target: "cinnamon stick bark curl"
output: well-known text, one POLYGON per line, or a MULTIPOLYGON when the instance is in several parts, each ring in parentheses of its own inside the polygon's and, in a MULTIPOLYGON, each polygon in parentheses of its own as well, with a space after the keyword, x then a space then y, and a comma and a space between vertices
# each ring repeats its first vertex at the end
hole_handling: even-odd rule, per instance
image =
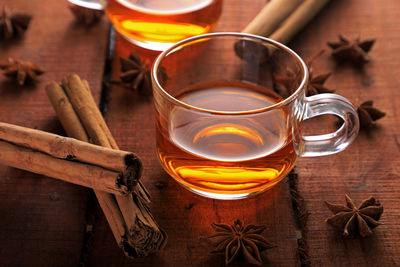
MULTIPOLYGON (((161 249, 166 243, 167 239, 167 235, 157 224, 150 211, 149 204, 150 200, 147 192, 141 183, 139 182, 134 191, 130 194, 122 196, 118 195, 105 194, 95 191, 101 207, 113 232, 115 239, 126 255, 133 258, 146 256, 161 249)), ((70 137, 80 138, 85 141, 90 141, 98 145, 115 149, 119 149, 100 112, 97 107, 90 90, 88 82, 80 79, 79 75, 73 74, 62 80, 61 86, 53 82, 46 87, 46 91, 52 104, 66 131, 71 133, 70 137), (82 137, 77 137, 82 132, 86 134, 82 137)))

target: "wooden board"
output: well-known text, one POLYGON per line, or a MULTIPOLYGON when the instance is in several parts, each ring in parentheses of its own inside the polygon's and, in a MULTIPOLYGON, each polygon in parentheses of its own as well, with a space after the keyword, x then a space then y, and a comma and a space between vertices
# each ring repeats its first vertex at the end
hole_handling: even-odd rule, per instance
POLYGON ((376 43, 370 53, 372 60, 361 72, 350 66, 338 67, 330 58, 328 52, 315 63, 320 72, 334 70, 333 76, 328 80, 327 85, 341 95, 345 96, 356 105, 371 99, 378 108, 388 114, 379 121, 377 128, 367 133, 362 131, 354 143, 345 151, 333 156, 317 158, 302 158, 297 163, 300 180, 299 189, 305 199, 307 208, 311 213, 308 225, 309 231, 308 236, 309 250, 313 266, 395 266, 400 265, 400 255, 399 251, 400 239, 400 187, 399 148, 400 128, 398 107, 400 103, 399 76, 400 48, 400 7, 398 1, 375 1, 354 0, 350 1, 332 1, 320 16, 292 42, 292 47, 306 58, 322 47, 329 52, 326 42, 336 40, 339 33, 351 36, 360 35, 362 39, 377 38, 376 43), (382 225, 376 228, 374 236, 363 239, 345 239, 323 221, 332 214, 322 202, 327 201, 344 204, 344 193, 348 193, 358 205, 364 199, 373 196, 380 200, 385 210, 381 219, 382 225))
MULTIPOLYGON (((223 258, 207 253, 213 249, 203 238, 212 233, 210 222, 232 223, 236 219, 267 226, 264 236, 277 247, 262 253, 265 266, 298 266, 297 239, 302 233, 296 225, 286 178, 270 191, 251 199, 236 201, 221 201, 202 198, 185 190, 164 172, 156 159, 152 103, 150 98, 144 98, 119 86, 112 86, 108 92, 106 119, 121 149, 133 151, 141 157, 145 167, 143 182, 152 196, 152 211, 157 221, 167 232, 169 239, 165 249, 147 258, 132 260, 125 258, 117 246, 102 212, 87 189, 0 165, 0 212, 3 216, 0 222, 0 265, 75 266, 80 262, 96 266, 223 266, 223 258), (93 237, 85 241, 85 224, 94 218, 93 237), (159 182, 167 184, 165 188, 156 187, 159 182)), ((296 169, 300 177, 299 190, 310 213, 307 237, 312 266, 400 266, 400 212, 399 141, 399 112, 400 12, 398 0, 375 1, 371 0, 334 0, 289 45, 305 59, 323 48, 328 52, 327 41, 335 40, 339 33, 350 34, 360 33, 361 38, 377 38, 377 42, 370 53, 372 60, 361 72, 350 66, 337 67, 326 52, 314 65, 317 72, 335 71, 326 85, 357 104, 372 98, 376 106, 388 114, 379 121, 379 127, 369 133, 361 133, 355 142, 345 152, 329 157, 299 159, 296 169), (358 203, 373 194, 386 207, 381 222, 374 235, 365 239, 345 239, 323 221, 331 214, 322 201, 343 203, 346 192, 358 203)), ((95 95, 99 100, 104 63, 108 25, 105 21, 89 29, 76 25, 64 1, 39 0, 0 0, 0 7, 5 3, 13 8, 33 13, 35 17, 25 37, 13 45, 0 45, 0 62, 10 56, 33 61, 47 70, 36 87, 19 90, 0 76, 0 121, 61 133, 61 128, 43 90, 47 81, 61 78, 72 71, 89 80, 95 95)), ((225 0, 223 14, 216 31, 240 31, 265 4, 265 0, 225 0)), ((136 49, 121 38, 117 38, 114 58, 112 63, 113 79, 117 79, 119 73, 118 56, 128 56, 130 51, 136 49)), ((308 130, 318 132, 319 125, 310 123, 308 130)), ((237 262, 231 266, 244 266, 237 262)))
MULTIPOLYGON (((44 87, 50 80, 59 80, 73 71, 90 81, 97 99, 99 100, 107 39, 108 23, 105 21, 89 29, 77 25, 65 1, 35 1, 14 0, 10 1, 0 0, 0 9, 6 3, 11 9, 32 14, 33 18, 30 26, 24 37, 18 41, 4 43, 0 40, 0 61, 6 61, 8 57, 34 62, 47 71, 40 78, 36 86, 20 87, 1 76, 0 81, 0 121, 62 134, 62 129, 47 98, 44 87)), ((0 213, 2 217, 0 221, 0 266, 77 266, 81 259, 81 252, 83 247, 89 189, 0 165, 0 213)))

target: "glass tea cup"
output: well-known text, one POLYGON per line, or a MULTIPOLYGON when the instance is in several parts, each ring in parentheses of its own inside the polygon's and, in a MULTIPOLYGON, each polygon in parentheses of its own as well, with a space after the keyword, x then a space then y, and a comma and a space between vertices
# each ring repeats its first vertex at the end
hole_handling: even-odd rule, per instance
POLYGON ((211 31, 220 16, 222 8, 222 0, 118 0, 108 0, 105 10, 108 17, 117 31, 123 36, 131 42, 147 49, 162 51, 179 41, 189 37, 206 33, 211 31))
POLYGON ((191 191, 203 196, 219 199, 236 199, 245 198, 267 190, 283 179, 293 167, 298 157, 312 157, 333 154, 344 150, 356 137, 359 127, 358 116, 352 104, 344 97, 334 94, 322 94, 306 97, 308 78, 308 68, 299 56, 287 47, 275 41, 258 36, 241 33, 212 33, 183 40, 160 54, 153 65, 152 78, 156 119, 157 153, 163 168, 179 183, 191 191), (332 114, 341 118, 344 124, 334 132, 322 135, 302 136, 301 121, 325 114, 332 114), (283 97, 274 91, 275 77, 280 74, 286 74, 290 70, 294 79, 287 83, 289 92, 287 97, 283 97))

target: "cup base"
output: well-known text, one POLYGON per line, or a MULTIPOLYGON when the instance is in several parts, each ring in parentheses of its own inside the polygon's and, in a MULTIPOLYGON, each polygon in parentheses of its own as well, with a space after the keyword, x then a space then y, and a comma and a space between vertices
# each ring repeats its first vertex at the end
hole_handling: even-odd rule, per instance
POLYGON ((230 194, 224 193, 216 193, 204 191, 186 186, 187 185, 183 184, 177 180, 173 177, 172 177, 174 180, 178 182, 178 184, 182 186, 189 191, 203 197, 220 200, 237 200, 244 199, 256 196, 265 192, 269 190, 274 187, 277 183, 281 181, 283 179, 280 179, 274 183, 269 185, 269 186, 259 191, 252 192, 246 193, 234 193, 230 194))
POLYGON ((190 188, 184 186, 186 189, 198 195, 209 198, 213 199, 224 200, 236 200, 248 198, 252 196, 258 195, 258 194, 262 192, 251 193, 235 194, 230 195, 226 194, 222 194, 207 192, 190 188))
POLYGON ((164 43, 147 41, 145 42, 128 37, 121 33, 117 31, 122 37, 132 44, 148 50, 159 51, 163 51, 169 48, 175 44, 176 43, 164 43))

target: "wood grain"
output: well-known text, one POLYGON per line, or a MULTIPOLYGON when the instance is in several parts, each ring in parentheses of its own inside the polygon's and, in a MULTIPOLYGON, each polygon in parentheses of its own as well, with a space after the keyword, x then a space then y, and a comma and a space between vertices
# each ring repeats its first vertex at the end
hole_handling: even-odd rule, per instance
MULTIPOLYGON (((100 94, 100 88, 104 63, 108 24, 105 20, 92 28, 83 28, 75 23, 66 1, 48 1, 0 0, 0 9, 5 4, 13 10, 32 14, 33 18, 29 28, 21 40, 9 42, 0 41, 0 61, 4 61, 11 57, 36 63, 46 71, 40 78, 36 86, 20 87, 1 76, 0 81, 0 121, 57 133, 63 133, 43 87, 51 80, 59 80, 73 71, 90 81, 98 101, 100 94)), ((0 223, 0 262, 2 266, 77 266, 80 261, 85 229, 87 205, 89 190, 84 188, 1 165, 0 170, 0 212, 2 216, 0 223)))
MULTIPOLYGON (((113 84, 108 93, 106 120, 121 149, 136 152, 145 165, 143 181, 152 196, 152 213, 170 237, 166 248, 150 257, 134 260, 126 259, 116 244, 100 208, 96 207, 93 235, 88 244, 84 244, 84 230, 87 213, 92 212, 92 207, 87 205, 89 191, 83 188, 0 165, 0 212, 3 216, 0 222, 0 265, 5 266, 34 265, 38 266, 76 266, 83 256, 89 266, 223 266, 223 258, 207 254, 213 248, 203 239, 212 233, 210 222, 232 223, 237 218, 247 223, 262 224, 268 226, 264 236, 278 247, 262 253, 266 266, 298 266, 297 239, 301 234, 295 224, 287 182, 283 181, 270 191, 251 199, 236 201, 222 201, 206 199, 195 195, 182 188, 164 172, 156 160, 152 100, 113 84), (87 255, 81 256, 82 247, 88 245, 87 255)), ((330 157, 298 159, 296 170, 299 174, 299 190, 310 213, 307 238, 312 266, 400 266, 400 260, 400 166, 398 157, 400 148, 400 89, 400 12, 398 0, 375 1, 371 0, 337 0, 332 2, 288 45, 306 59, 321 49, 329 50, 325 42, 335 40, 340 32, 351 36, 359 32, 362 38, 378 38, 370 54, 372 59, 362 71, 347 65, 338 67, 327 52, 313 64, 316 72, 335 71, 326 85, 357 104, 372 98, 376 106, 388 114, 378 122, 378 127, 368 133, 362 132, 346 151, 330 157), (322 201, 343 203, 346 192, 358 203, 372 194, 381 201, 385 209, 381 220, 384 224, 375 229, 374 235, 365 239, 345 239, 323 221, 331 214, 322 201)), ((23 40, 9 45, 0 44, 0 61, 13 57, 33 61, 46 70, 37 86, 32 86, 22 90, 0 76, 0 121, 60 133, 61 128, 44 93, 44 84, 53 79, 59 80, 71 71, 90 81, 92 89, 99 100, 108 26, 105 21, 88 29, 76 25, 64 1, 38 0, 0 0, 0 7, 4 4, 36 15, 23 40)), ((265 0, 225 0, 223 14, 216 31, 241 31, 265 4, 265 0)), ((112 63, 113 79, 117 79, 119 73, 118 56, 126 56, 134 49, 151 60, 155 55, 133 47, 117 36, 115 53, 112 63)), ((307 131, 320 133, 321 117, 315 123, 307 123, 307 131)), ((238 263, 231 266, 244 266, 238 263)))
POLYGON ((317 158, 303 158, 298 161, 297 168, 300 178, 299 188, 310 211, 308 241, 310 248, 311 262, 316 266, 400 266, 399 246, 400 242, 400 198, 399 137, 400 129, 398 108, 400 103, 399 78, 400 46, 400 11, 398 1, 387 1, 381 2, 373 1, 354 0, 350 1, 333 1, 290 45, 305 59, 321 48, 329 50, 325 42, 336 40, 339 33, 352 37, 358 34, 364 39, 377 38, 376 43, 370 53, 372 60, 361 71, 349 66, 337 66, 327 53, 314 63, 319 72, 334 70, 333 76, 327 82, 328 86, 358 105, 366 100, 373 99, 375 106, 388 114, 378 122, 378 127, 367 133, 362 131, 354 143, 345 151, 333 156, 317 158), (346 239, 323 221, 332 214, 323 204, 323 200, 344 204, 344 193, 349 194, 357 204, 372 195, 381 201, 385 209, 381 221, 383 225, 377 227, 373 236, 363 239, 346 239))

